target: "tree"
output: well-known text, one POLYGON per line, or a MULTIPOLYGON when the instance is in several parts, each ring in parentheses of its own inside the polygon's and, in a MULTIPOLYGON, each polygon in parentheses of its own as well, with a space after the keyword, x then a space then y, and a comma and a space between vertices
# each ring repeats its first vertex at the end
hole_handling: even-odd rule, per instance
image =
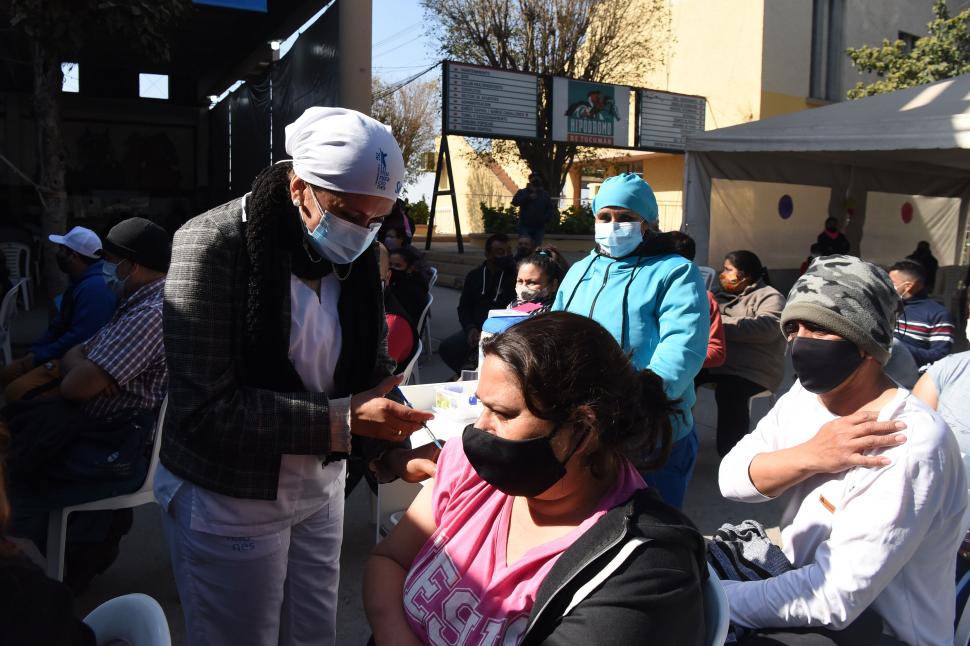
MULTIPOLYGON (((85 46, 108 42, 116 44, 121 53, 143 55, 156 60, 168 59, 170 38, 168 30, 190 5, 190 0, 167 0, 163 3, 147 0, 5 0, 0 3, 0 15, 9 15, 11 27, 21 32, 28 40, 33 74, 33 105, 39 145, 38 156, 40 174, 37 183, 43 204, 42 227, 45 241, 49 234, 65 232, 67 216, 67 197, 65 181, 66 155, 61 127, 61 92, 63 81, 61 63, 77 60, 85 46)), ((42 272, 51 297, 63 289, 66 280, 56 265, 54 254, 46 253, 42 272)))
MULTIPOLYGON (((668 3, 664 0, 421 0, 434 36, 439 41, 441 54, 452 60, 550 76, 563 76, 604 83, 638 83, 648 71, 661 61, 670 35, 668 3)), ((501 142, 476 146, 484 161, 500 161, 511 149, 556 192, 561 191, 571 165, 584 150, 575 144, 532 140, 501 142)), ((550 110, 551 87, 544 83, 540 95, 539 129, 548 140, 551 134, 550 110)))
POLYGON ((970 9, 965 10, 955 17, 950 17, 945 0, 936 0, 933 5, 934 19, 928 23, 928 34, 918 39, 911 50, 907 52, 906 43, 900 40, 892 42, 885 38, 881 46, 850 48, 846 51, 854 66, 862 72, 879 74, 879 79, 867 85, 860 82, 847 92, 848 99, 854 99, 884 93, 937 81, 970 72, 970 32, 967 27, 970 22, 970 9))
POLYGON ((421 163, 421 153, 433 150, 437 131, 440 108, 440 93, 438 81, 415 82, 399 87, 374 77, 372 83, 372 100, 371 115, 376 119, 390 126, 402 149, 406 170, 406 183, 411 183, 422 172, 421 163))

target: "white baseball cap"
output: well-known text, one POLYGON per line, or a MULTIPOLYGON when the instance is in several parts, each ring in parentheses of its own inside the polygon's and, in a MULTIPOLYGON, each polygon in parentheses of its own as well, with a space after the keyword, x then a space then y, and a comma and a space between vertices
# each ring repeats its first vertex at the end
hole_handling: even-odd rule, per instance
POLYGON ((58 235, 50 235, 49 240, 53 243, 65 246, 83 256, 91 258, 98 258, 101 256, 102 246, 101 240, 94 232, 89 229, 80 226, 72 228, 67 234, 62 236, 58 235))

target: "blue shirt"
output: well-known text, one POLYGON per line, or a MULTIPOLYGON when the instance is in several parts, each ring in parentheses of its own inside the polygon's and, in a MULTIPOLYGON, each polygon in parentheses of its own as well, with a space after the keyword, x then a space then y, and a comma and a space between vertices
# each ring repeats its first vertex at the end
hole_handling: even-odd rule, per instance
POLYGON ((618 259, 600 255, 594 250, 589 257, 574 264, 562 281, 552 309, 568 311, 592 318, 608 330, 628 354, 637 369, 650 369, 663 380, 667 397, 681 401, 677 407, 681 414, 671 418, 674 442, 688 435, 693 426, 692 407, 695 401, 693 380, 705 360, 710 328, 707 293, 697 267, 690 261, 677 255, 635 256, 618 259))
POLYGON ((74 346, 89 339, 109 321, 115 310, 117 302, 115 295, 105 284, 102 271, 103 261, 98 261, 89 266, 76 282, 72 282, 63 295, 59 312, 43 335, 31 345, 31 351, 34 355, 35 366, 52 359, 59 359, 74 346))

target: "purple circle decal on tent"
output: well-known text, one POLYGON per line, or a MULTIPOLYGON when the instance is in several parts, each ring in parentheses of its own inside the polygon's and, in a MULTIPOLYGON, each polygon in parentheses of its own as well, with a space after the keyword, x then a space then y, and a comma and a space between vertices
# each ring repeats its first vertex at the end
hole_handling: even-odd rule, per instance
POLYGON ((786 220, 792 216, 794 209, 793 200, 791 196, 785 193, 779 200, 778 205, 778 212, 781 218, 786 220))
POLYGON ((900 213, 902 221, 907 224, 911 222, 913 218, 913 208, 912 204, 908 202, 904 202, 901 208, 900 213))

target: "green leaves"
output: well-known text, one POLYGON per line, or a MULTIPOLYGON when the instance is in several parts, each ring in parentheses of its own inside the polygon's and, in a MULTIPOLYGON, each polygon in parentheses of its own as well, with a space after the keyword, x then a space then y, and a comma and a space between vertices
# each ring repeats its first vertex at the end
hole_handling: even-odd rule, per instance
POLYGON ((864 46, 857 48, 850 48, 846 51, 854 66, 864 72, 877 74, 881 78, 869 84, 859 83, 847 92, 848 99, 854 99, 884 93, 937 81, 970 72, 970 9, 965 10, 955 17, 950 18, 945 0, 935 0, 933 7, 934 18, 928 25, 928 35, 917 40, 911 51, 907 51, 905 42, 898 40, 891 42, 885 39, 880 46, 864 46))

